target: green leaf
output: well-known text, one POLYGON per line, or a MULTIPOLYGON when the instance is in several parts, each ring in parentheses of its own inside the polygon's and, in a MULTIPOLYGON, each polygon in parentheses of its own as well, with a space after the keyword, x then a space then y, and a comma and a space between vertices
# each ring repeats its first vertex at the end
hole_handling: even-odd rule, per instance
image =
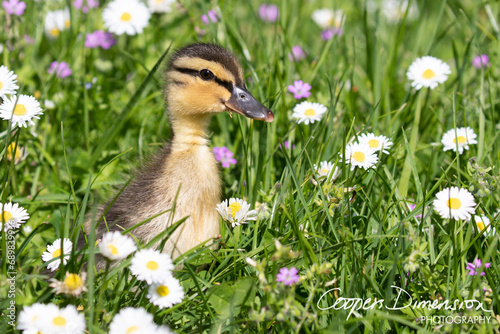
POLYGON ((211 289, 211 293, 208 301, 214 309, 219 317, 226 319, 236 317, 240 312, 242 307, 247 300, 253 300, 255 293, 254 282, 253 278, 245 278, 239 280, 234 284, 225 283, 211 289))

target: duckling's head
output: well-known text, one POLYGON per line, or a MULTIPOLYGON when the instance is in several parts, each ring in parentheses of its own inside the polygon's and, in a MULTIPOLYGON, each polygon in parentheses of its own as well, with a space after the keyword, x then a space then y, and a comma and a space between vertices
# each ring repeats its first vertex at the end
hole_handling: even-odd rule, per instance
POLYGON ((254 98, 246 88, 243 77, 243 71, 235 56, 223 48, 214 44, 195 43, 187 46, 177 51, 172 57, 168 65, 167 76, 166 98, 170 114, 176 120, 188 117, 202 117, 224 111, 235 112, 250 118, 272 122, 274 118, 273 113, 254 98))

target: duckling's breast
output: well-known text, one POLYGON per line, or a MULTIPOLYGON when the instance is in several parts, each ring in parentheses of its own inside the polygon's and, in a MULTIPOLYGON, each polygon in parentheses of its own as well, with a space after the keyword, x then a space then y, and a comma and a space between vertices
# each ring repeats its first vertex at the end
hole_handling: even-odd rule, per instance
POLYGON ((220 233, 220 220, 216 211, 216 206, 220 201, 221 187, 218 166, 212 153, 206 145, 177 145, 173 144, 168 158, 158 167, 162 169, 155 182, 152 199, 147 208, 141 215, 144 219, 172 208, 175 202, 174 212, 161 215, 142 226, 135 233, 144 239, 149 240, 166 229, 175 222, 189 215, 189 217, 174 233, 166 243, 164 251, 175 257, 194 247, 200 243, 212 238, 218 237, 220 233))

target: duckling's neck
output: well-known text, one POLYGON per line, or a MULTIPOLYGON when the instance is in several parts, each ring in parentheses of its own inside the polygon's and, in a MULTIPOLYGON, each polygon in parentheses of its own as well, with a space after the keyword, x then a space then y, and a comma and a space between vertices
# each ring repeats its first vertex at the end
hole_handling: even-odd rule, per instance
POLYGON ((172 117, 172 125, 174 136, 172 143, 172 148, 175 150, 180 150, 187 149, 195 145, 208 145, 207 133, 210 119, 210 115, 199 115, 193 116, 187 115, 172 117))

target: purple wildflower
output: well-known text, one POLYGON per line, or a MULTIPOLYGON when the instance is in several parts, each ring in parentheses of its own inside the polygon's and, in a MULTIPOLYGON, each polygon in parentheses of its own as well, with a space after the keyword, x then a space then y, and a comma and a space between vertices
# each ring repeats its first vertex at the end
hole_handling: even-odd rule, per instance
POLYGON ((110 33, 100 30, 95 31, 95 32, 87 34, 85 42, 85 46, 88 48, 96 48, 100 46, 104 49, 108 49, 115 44, 116 44, 116 41, 111 33, 110 33))
POLYGON ((322 30, 321 34, 321 38, 325 41, 331 40, 330 39, 334 36, 342 36, 343 32, 344 31, 340 28, 331 28, 323 30, 322 30))
MULTIPOLYGON (((416 208, 416 204, 410 204, 409 202, 408 206, 410 210, 411 211, 412 211, 416 208)), ((421 219, 423 218, 423 215, 421 214, 417 215, 414 217, 421 219)), ((426 207, 429 209, 430 209, 430 207, 426 207)))
POLYGON ((280 15, 280 12, 277 5, 274 5, 262 4, 259 9, 259 15, 262 20, 266 22, 272 22, 270 23, 276 22, 280 15))
POLYGON ((204 14, 201 16, 201 20, 207 25, 211 23, 215 23, 218 22, 219 18, 216 11, 214 10, 210 10, 206 13, 208 14, 204 14))
MULTIPOLYGON (((478 274, 478 270, 482 267, 482 262, 481 260, 476 258, 472 263, 468 263, 466 267, 466 270, 469 270, 469 274, 470 276, 474 276, 478 274)), ((491 263, 485 263, 484 268, 489 268, 491 265, 491 263)), ((485 272, 483 270, 480 274, 480 276, 484 276, 485 274, 485 272)))
POLYGON ((489 58, 487 55, 483 54, 480 55, 475 57, 472 62, 472 65, 478 69, 485 68, 487 68, 489 65, 489 58))
POLYGON ((305 83, 301 80, 297 80, 299 81, 294 81, 294 85, 289 85, 288 88, 289 92, 293 93, 295 99, 308 98, 311 94, 310 90, 311 86, 307 83, 305 83))
POLYGON ((216 160, 221 162, 223 167, 225 168, 229 168, 231 164, 234 165, 237 163, 237 160, 233 158, 233 154, 228 148, 224 146, 225 147, 214 147, 213 150, 216 160))
POLYGON ((89 9, 92 8, 97 8, 99 5, 99 1, 97 0, 75 0, 73 3, 74 7, 78 9, 81 9, 84 13, 88 13, 89 9), (84 5, 84 2, 86 2, 86 5, 84 5))
POLYGON ((63 79, 71 75, 72 71, 70 68, 68 63, 64 62, 61 62, 53 61, 48 71, 49 74, 57 73, 56 74, 57 77, 63 79))
POLYGON ((294 267, 293 267, 289 269, 285 267, 280 269, 280 271, 277 275, 277 280, 278 282, 282 282, 286 285, 291 285, 299 280, 298 270, 294 267))
POLYGON ((35 41, 30 35, 26 34, 25 36, 24 34, 24 39, 25 43, 30 44, 30 45, 34 44, 35 41))
POLYGON ((101 41, 101 47, 104 49, 108 49, 112 46, 116 44, 116 41, 112 34, 107 32, 102 32, 101 41))
MULTIPOLYGON (((286 149, 290 149, 290 143, 287 139, 284 143, 284 145, 286 149)), ((292 144, 292 149, 295 149, 296 147, 295 143, 293 146, 292 144)))
POLYGON ((289 55, 289 59, 292 61, 298 61, 303 59, 306 57, 306 53, 304 51, 300 46, 297 45, 292 47, 291 52, 289 55))
POLYGON ((19 16, 23 15, 26 8, 26 4, 24 1, 14 0, 10 0, 6 1, 3 1, 2 4, 6 11, 9 15, 15 15, 19 16))
MULTIPOLYGON (((286 149, 290 149, 290 143, 287 139, 284 143, 285 150, 286 149)), ((292 145, 292 149, 295 149, 296 147, 296 145, 292 145)), ((279 148, 282 149, 281 143, 280 145, 279 143, 279 148)))

